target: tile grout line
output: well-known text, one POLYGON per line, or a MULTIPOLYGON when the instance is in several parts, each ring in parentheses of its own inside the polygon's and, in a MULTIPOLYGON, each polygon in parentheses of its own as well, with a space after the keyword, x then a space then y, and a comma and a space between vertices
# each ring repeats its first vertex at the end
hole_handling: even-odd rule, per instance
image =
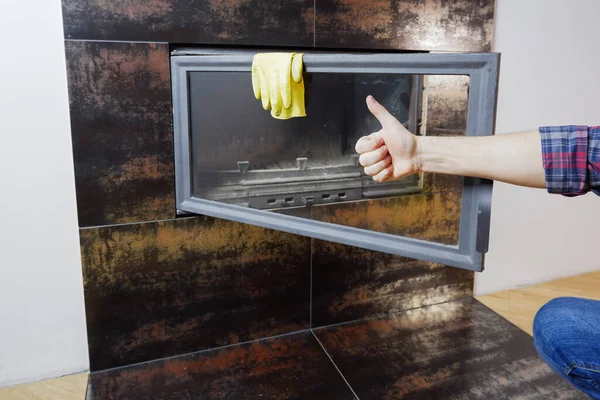
POLYGON ((313 244, 314 240, 312 237, 310 240, 310 273, 309 296, 309 329, 312 329, 312 322, 313 324, 312 317, 312 312, 313 304, 312 300, 313 296, 313 244))
POLYGON ((442 302, 432 304, 417 306, 392 312, 386 312, 375 314, 369 316, 346 321, 339 322, 327 325, 324 325, 310 328, 311 331, 332 328, 342 326, 359 322, 364 321, 369 321, 377 319, 389 317, 398 316, 407 312, 416 310, 445 304, 447 303, 464 301, 468 299, 473 299, 477 300, 473 295, 469 296, 453 299, 446 300, 442 302))
POLYGON ((168 45, 170 42, 158 41, 139 41, 131 40, 133 41, 125 40, 100 39, 76 39, 72 38, 64 37, 64 40, 70 42, 79 42, 102 43, 122 43, 127 44, 131 43, 136 44, 161 44, 168 45))
POLYGON ((154 219, 146 221, 123 222, 119 222, 110 224, 102 225, 92 225, 80 226, 78 230, 83 231, 89 229, 111 228, 115 228, 121 226, 138 225, 151 224, 155 224, 159 222, 171 222, 186 219, 188 218, 167 218, 165 219, 154 219))
POLYGON ((331 362, 332 364, 340 375, 350 390, 355 397, 356 400, 360 400, 360 399, 354 390, 351 386, 346 378, 336 364, 319 339, 315 333, 311 328, 310 331, 315 339, 316 339, 318 343, 331 362))
POLYGON ((317 13, 316 2, 318 0, 314 0, 313 3, 313 47, 316 47, 316 11, 317 13))
POLYGON ((170 222, 188 219, 198 219, 205 216, 201 215, 195 215, 190 217, 170 218, 159 219, 140 221, 127 222, 115 223, 111 223, 103 225, 99 225, 81 226, 78 227, 79 230, 83 230, 105 228, 111 228, 123 226, 137 225, 158 223, 163 222, 170 222))
POLYGON ((92 371, 90 368, 89 373, 90 374, 102 373, 114 370, 125 369, 136 366, 139 366, 153 363, 159 361, 164 361, 177 358, 193 356, 215 351, 226 349, 238 346, 246 345, 262 341, 287 337, 304 333, 313 332, 310 328, 266 337, 265 337, 227 345, 216 347, 199 350, 155 359, 119 366, 92 371))

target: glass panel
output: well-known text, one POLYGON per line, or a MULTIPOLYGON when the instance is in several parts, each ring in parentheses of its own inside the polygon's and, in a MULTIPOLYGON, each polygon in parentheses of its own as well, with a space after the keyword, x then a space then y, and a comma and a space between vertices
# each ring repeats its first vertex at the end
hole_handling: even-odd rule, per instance
POLYGON ((189 72, 190 129, 192 164, 192 192, 194 197, 289 214, 302 217, 448 244, 457 244, 459 232, 462 178, 434 175, 415 175, 399 181, 378 184, 364 173, 353 148, 359 138, 381 129, 378 121, 369 112, 364 102, 370 93, 413 133, 420 135, 465 135, 468 93, 468 76, 435 76, 313 73, 304 75, 307 117, 282 121, 273 118, 254 97, 249 72, 189 72))

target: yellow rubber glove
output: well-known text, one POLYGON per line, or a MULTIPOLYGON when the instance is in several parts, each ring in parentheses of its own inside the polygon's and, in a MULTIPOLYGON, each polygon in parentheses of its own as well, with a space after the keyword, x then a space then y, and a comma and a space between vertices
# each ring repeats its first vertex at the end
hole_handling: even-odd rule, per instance
POLYGON ((306 116, 304 96, 303 67, 303 54, 295 53, 262 53, 254 56, 252 67, 252 84, 255 98, 262 101, 263 108, 270 111, 273 117, 279 119, 287 119, 306 116))

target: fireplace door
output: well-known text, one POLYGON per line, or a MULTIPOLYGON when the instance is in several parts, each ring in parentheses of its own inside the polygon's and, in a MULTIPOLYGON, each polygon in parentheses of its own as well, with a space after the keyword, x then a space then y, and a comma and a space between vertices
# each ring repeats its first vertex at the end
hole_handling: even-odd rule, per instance
POLYGON ((364 105, 367 95, 372 95, 415 135, 484 135, 493 133, 499 58, 498 54, 350 54, 310 52, 304 54, 304 73, 306 117, 287 120, 275 120, 254 97, 251 84, 251 67, 254 51, 179 49, 171 57, 174 113, 177 212, 212 216, 356 246, 479 271, 483 269, 483 255, 487 250, 489 229, 491 182, 466 177, 450 180, 454 184, 434 185, 431 177, 417 174, 395 182, 377 183, 364 173, 353 148, 360 137, 379 130, 381 126, 364 105))

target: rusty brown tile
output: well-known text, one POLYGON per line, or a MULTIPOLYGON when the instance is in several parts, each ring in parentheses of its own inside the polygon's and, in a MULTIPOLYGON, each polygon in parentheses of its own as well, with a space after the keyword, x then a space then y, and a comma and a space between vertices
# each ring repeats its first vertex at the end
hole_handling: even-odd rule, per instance
MULTIPOLYGON (((467 127, 469 78, 465 76, 453 76, 429 75, 426 80, 427 106, 427 121, 426 136, 465 136, 467 127)), ((423 178, 423 192, 430 193, 452 191, 462 191, 463 183, 463 177, 436 173, 424 173, 423 178)))
POLYGON ((175 216, 172 119, 168 45, 153 44, 68 42, 66 47, 71 123, 79 220, 80 226, 88 226, 171 218, 175 216))
POLYGON ((92 370, 109 368, 307 329, 309 323, 310 265, 310 239, 302 237, 221 220, 199 217, 156 222, 84 229, 80 230, 88 338, 92 370))
POLYGON ((469 84, 470 81, 468 76, 442 75, 428 75, 426 80, 427 106, 427 135, 435 134, 438 135, 450 135, 459 136, 465 134, 467 127, 468 102, 469 84))
POLYGON ((462 193, 454 191, 443 193, 410 195, 346 203, 341 203, 312 207, 312 218, 321 221, 355 227, 380 232, 452 245, 458 244, 460 223, 461 200, 462 193))
POLYGON ((452 1, 440 0, 376 0, 372 1, 350 0, 318 0, 316 4, 315 41, 317 46, 371 49, 394 49, 424 51, 490 51, 494 16, 494 0, 481 0, 477 1, 463 0, 452 1))
POLYGON ((314 10, 314 0, 260 1, 256 0, 63 0, 63 14, 66 39, 141 41, 181 43, 308 46, 313 46, 314 10))
POLYGON ((450 192, 452 191, 457 192, 461 192, 463 189, 463 177, 459 176, 443 174, 439 173, 423 173, 423 193, 429 193, 450 192))
POLYGON ((342 245, 318 240, 313 240, 312 281, 312 326, 321 326, 355 320, 376 315, 392 313, 404 310, 472 296, 474 272, 441 265, 342 245))
POLYGON ((158 399, 180 400, 199 399, 278 399, 354 399, 353 394, 310 332, 306 332, 283 337, 269 339, 251 343, 148 363, 119 369, 90 374, 87 396, 87 400, 158 399))
MULTIPOLYGON (((437 264, 316 240, 313 243, 312 269, 313 273, 312 297, 313 301, 312 316, 313 326, 326 325, 443 302, 472 295, 474 273, 437 264)), ((460 228, 461 192, 450 191, 445 193, 403 196, 350 203, 344 203, 312 207, 312 217, 318 220, 446 244, 458 244, 460 228)))
POLYGON ((544 400, 549 399, 582 399, 586 398, 558 376, 538 357, 531 337, 477 301, 471 298, 408 311, 396 315, 315 330, 316 334, 360 399, 453 399, 459 400, 516 399, 544 400))

